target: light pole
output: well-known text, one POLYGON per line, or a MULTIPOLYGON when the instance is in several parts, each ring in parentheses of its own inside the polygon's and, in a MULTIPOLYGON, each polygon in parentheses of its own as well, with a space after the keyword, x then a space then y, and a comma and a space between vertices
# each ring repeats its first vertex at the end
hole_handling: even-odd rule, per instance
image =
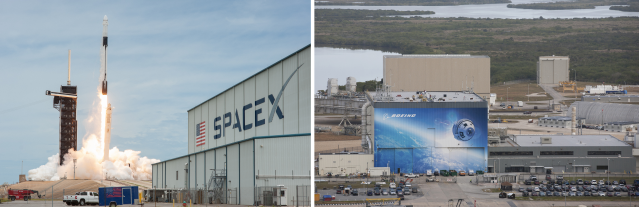
POLYGON ((609 162, 610 160, 611 159, 607 158, 608 164, 607 168, 608 168, 606 173, 607 175, 607 180, 609 181, 610 166, 609 162))
POLYGON ((506 102, 508 105, 509 97, 508 99, 509 96, 508 95, 509 87, 507 87, 507 98, 506 102))
POLYGON ((528 83, 528 94, 527 92, 528 102, 529 100, 530 95, 529 91, 529 87, 530 83, 528 83))

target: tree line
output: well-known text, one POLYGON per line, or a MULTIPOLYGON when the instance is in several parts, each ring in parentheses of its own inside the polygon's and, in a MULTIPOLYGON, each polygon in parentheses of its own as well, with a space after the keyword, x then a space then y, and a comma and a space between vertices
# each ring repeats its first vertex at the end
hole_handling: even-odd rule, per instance
POLYGON ((329 1, 316 1, 314 5, 348 5, 371 6, 444 6, 455 5, 478 4, 490 4, 509 3, 513 3, 509 0, 333 0, 329 1))
MULTIPOLYGON (((485 19, 461 18, 428 18, 412 17, 399 21, 389 18, 379 18, 373 21, 349 20, 315 21, 315 44, 319 47, 330 47, 360 49, 370 49, 407 54, 461 54, 488 55, 491 59, 491 83, 523 79, 536 79, 537 62, 540 56, 556 55, 570 57, 570 69, 576 69, 578 81, 585 81, 615 83, 639 84, 639 46, 639 39, 637 35, 639 28, 639 18, 635 17, 604 18, 598 19, 577 18, 573 19, 485 19)), ((570 71, 570 78, 574 78, 574 70, 570 71)), ((322 14, 322 10, 316 10, 316 14, 322 14)))

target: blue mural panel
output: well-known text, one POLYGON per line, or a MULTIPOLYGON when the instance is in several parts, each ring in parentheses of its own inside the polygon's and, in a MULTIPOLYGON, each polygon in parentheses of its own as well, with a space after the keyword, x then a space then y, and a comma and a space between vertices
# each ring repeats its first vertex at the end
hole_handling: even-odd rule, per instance
POLYGON ((452 169, 459 170, 485 170, 487 155, 487 108, 375 108, 375 125, 374 146, 376 154, 375 167, 381 167, 390 166, 393 173, 399 171, 407 173, 423 173, 427 170, 448 170, 452 169), (390 149, 395 149, 391 154, 390 149))

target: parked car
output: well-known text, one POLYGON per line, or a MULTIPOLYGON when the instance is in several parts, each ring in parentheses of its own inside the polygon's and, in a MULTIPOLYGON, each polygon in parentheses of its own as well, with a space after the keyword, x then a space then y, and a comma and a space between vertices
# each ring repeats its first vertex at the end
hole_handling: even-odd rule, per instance
POLYGON ((531 185, 532 183, 530 179, 526 179, 524 183, 526 184, 524 185, 531 185))
POLYGON ((538 187, 534 187, 534 191, 537 192, 541 191, 540 190, 540 188, 538 187))
POLYGON ((597 185, 597 181, 596 180, 592 180, 591 183, 591 185, 597 185))
POLYGON ((351 191, 351 195, 356 196, 360 195, 359 194, 358 190, 356 189, 355 189, 351 191))
POLYGON ((590 181, 586 180, 582 182, 585 184, 583 185, 589 185, 592 183, 590 181))
POLYGON ((583 185, 584 183, 582 179, 579 179, 576 181, 578 185, 583 185))
POLYGON ((396 195, 397 193, 396 194, 396 189, 390 189, 390 193, 388 194, 392 195, 396 195))
POLYGON ((571 192, 570 191, 569 196, 576 196, 576 192, 571 192))
POLYGON ((528 192, 532 192, 533 190, 533 188, 531 187, 527 187, 526 190, 528 192))
POLYGON ((573 180, 574 181, 570 181, 570 185, 577 185, 577 182, 573 180))
POLYGON ((531 175, 529 179, 533 181, 539 180, 537 178, 537 176, 533 175, 531 175))
POLYGON ((523 114, 532 114, 532 112, 530 111, 527 111, 523 112, 523 114))
POLYGON ((550 180, 549 181, 551 180, 551 176, 550 175, 546 175, 546 180, 550 180))
POLYGON ((459 172, 459 176, 466 176, 466 172, 462 170, 460 171, 459 172))
POLYGON ((563 175, 559 175, 555 178, 558 180, 563 180, 563 175))
POLYGON ((553 193, 553 196, 561 196, 561 193, 557 191, 553 193))
POLYGON ((583 196, 583 193, 581 192, 576 192, 576 196, 583 196))
POLYGON ((522 197, 528 197, 529 196, 529 192, 522 192, 522 197))
POLYGON ((536 185, 540 185, 540 181, 539 180, 535 180, 534 183, 536 185))
POLYGON ((404 200, 404 195, 397 195, 397 198, 401 199, 399 200, 404 200))
POLYGON ((607 195, 606 194, 606 193, 602 191, 601 191, 597 194, 602 197, 607 195))
POLYGON ((591 196, 591 192, 589 191, 585 191, 583 194, 583 196, 591 196))
POLYGON ((388 189, 382 189, 382 195, 388 195, 389 194, 388 189))
POLYGON ((614 193, 612 192, 608 192, 607 191, 606 196, 611 197, 615 196, 614 195, 614 193))
POLYGON ((374 192, 375 195, 380 195, 381 193, 380 189, 375 189, 374 192))
POLYGON ((411 189, 412 188, 408 187, 402 190, 402 191, 404 195, 410 195, 411 193, 411 189))
POLYGON ((542 191, 543 192, 539 192, 539 196, 542 197, 546 196, 546 193, 542 191))
POLYGON ((367 196, 373 196, 374 192, 373 194, 373 190, 368 190, 367 192, 367 196))
POLYGON ((412 193, 418 193, 418 191, 417 187, 413 187, 415 188, 412 188, 412 193))
POLYGON ((336 194, 341 194, 342 192, 342 190, 338 189, 337 188, 336 194))
POLYGON ((626 181, 622 179, 623 180, 619 180, 619 184, 622 184, 627 185, 626 181))

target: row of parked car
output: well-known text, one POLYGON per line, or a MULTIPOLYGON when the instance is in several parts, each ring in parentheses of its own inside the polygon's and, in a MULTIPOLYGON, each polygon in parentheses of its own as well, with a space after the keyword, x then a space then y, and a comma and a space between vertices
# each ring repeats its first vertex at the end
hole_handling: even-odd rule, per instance
POLYGON ((519 189, 520 192, 555 192, 553 191, 562 192, 594 192, 598 191, 607 192, 629 192, 638 190, 634 186, 630 186, 622 184, 616 185, 602 185, 604 184, 596 185, 586 185, 582 186, 576 185, 563 185, 556 184, 552 185, 548 184, 546 185, 541 185, 538 187, 529 187, 525 188, 521 187, 519 189))
MULTIPOLYGON (((558 191, 553 192, 549 191, 545 192, 542 191, 538 192, 532 191, 534 192, 522 192, 522 196, 524 197, 533 196, 559 196, 563 197, 570 196, 599 196, 618 197, 622 196, 622 192, 609 192, 597 191, 589 192, 591 191, 579 192, 580 191, 574 192, 556 192, 558 191)), ((628 196, 639 196, 639 191, 630 191, 632 192, 627 192, 628 196)))

